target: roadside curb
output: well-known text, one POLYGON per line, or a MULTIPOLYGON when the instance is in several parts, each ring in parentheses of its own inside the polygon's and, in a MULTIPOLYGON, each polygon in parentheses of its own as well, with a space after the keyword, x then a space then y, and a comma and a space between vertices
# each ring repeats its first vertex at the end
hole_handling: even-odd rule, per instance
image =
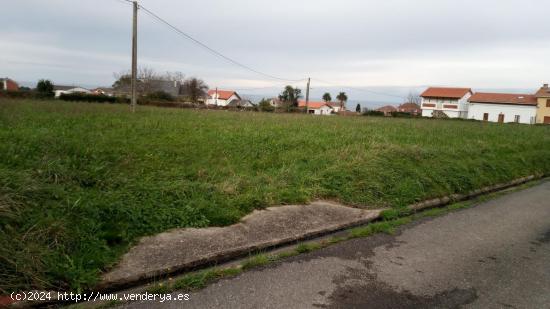
MULTIPOLYGON (((368 218, 356 220, 343 224, 326 226, 321 229, 306 232, 302 234, 291 237, 276 239, 259 244, 252 244, 202 257, 189 263, 185 263, 162 271, 157 271, 141 274, 116 281, 108 282, 103 282, 94 288, 101 291, 110 292, 132 287, 170 276, 177 275, 237 259, 242 258, 261 251, 265 251, 328 235, 337 232, 351 228, 361 226, 382 219, 382 212, 388 209, 379 209, 376 214, 368 218)), ((442 207, 451 203, 458 202, 470 199, 486 194, 511 188, 525 183, 534 180, 543 178, 543 175, 533 175, 524 177, 505 183, 489 186, 469 192, 465 194, 455 194, 421 202, 407 206, 407 209, 416 212, 432 208, 442 207)))
POLYGON ((447 205, 454 202, 458 202, 467 200, 472 199, 479 196, 503 190, 517 186, 535 180, 544 178, 544 175, 532 175, 530 176, 524 177, 511 181, 507 183, 499 184, 485 187, 481 189, 475 190, 465 194, 455 194, 439 198, 433 199, 410 205, 406 208, 413 211, 420 211, 426 209, 439 207, 447 205))
MULTIPOLYGON (((389 209, 379 209, 373 211, 372 215, 367 218, 363 218, 342 224, 326 226, 321 229, 311 230, 303 234, 285 238, 275 239, 259 244, 253 244, 249 246, 244 246, 206 256, 188 263, 182 264, 176 267, 157 272, 143 273, 138 276, 131 277, 118 281, 101 283, 94 288, 94 291, 101 293, 110 293, 119 292, 125 289, 133 288, 170 277, 232 261, 263 251, 271 250, 329 235, 351 228, 362 226, 382 219, 382 212, 389 209)), ((469 200, 480 196, 513 188, 534 180, 544 179, 545 175, 540 174, 519 178, 509 182, 485 187, 463 194, 454 194, 417 203, 407 206, 406 209, 415 213, 428 209, 442 207, 457 202, 469 200)), ((45 303, 32 302, 15 302, 11 304, 4 304, 0 303, 0 307, 6 306, 12 308, 40 307, 61 302, 53 300, 45 303)))

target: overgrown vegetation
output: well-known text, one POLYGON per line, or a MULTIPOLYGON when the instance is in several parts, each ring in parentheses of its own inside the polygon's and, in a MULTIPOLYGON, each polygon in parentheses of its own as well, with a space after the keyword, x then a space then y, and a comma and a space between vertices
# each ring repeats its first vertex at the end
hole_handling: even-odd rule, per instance
MULTIPOLYGON (((0 100, 0 257, 0 288, 3 292, 41 288, 76 290, 94 286, 102 270, 110 266, 139 237, 179 227, 200 227, 233 224, 252 210, 278 204, 304 203, 317 198, 338 199, 344 203, 370 208, 391 206, 397 209, 420 200, 466 191, 528 175, 550 172, 550 127, 417 119, 393 119, 362 117, 308 117, 303 115, 260 113, 234 113, 141 107, 136 114, 129 113, 128 106, 118 105, 0 100)), ((358 236, 374 232, 357 231, 358 236)))

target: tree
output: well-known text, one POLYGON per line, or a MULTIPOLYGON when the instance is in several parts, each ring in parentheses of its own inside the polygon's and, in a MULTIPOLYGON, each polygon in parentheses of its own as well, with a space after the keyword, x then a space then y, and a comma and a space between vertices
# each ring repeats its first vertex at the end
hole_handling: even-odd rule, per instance
POLYGON ((325 101, 327 103, 331 102, 332 98, 330 94, 330 92, 329 94, 328 92, 324 94, 322 98, 324 102, 325 101))
POLYGON ((404 103, 414 103, 418 105, 422 104, 421 103, 421 98, 417 93, 409 92, 409 93, 404 103))
MULTIPOLYGON (((180 72, 166 72, 162 74, 157 73, 154 69, 146 67, 139 67, 137 74, 137 92, 140 96, 149 94, 160 91, 166 91, 166 82, 172 82, 180 84, 183 83, 184 75, 180 72)), ((130 93, 131 91, 131 71, 124 71, 119 73, 114 73, 115 81, 112 86, 117 92, 130 93)), ((179 88, 177 93, 181 92, 179 88)))
POLYGON ((342 111, 345 111, 345 102, 347 102, 348 98, 345 92, 340 92, 336 98, 338 99, 340 103, 340 107, 342 111))
POLYGON ((298 101, 301 97, 301 91, 299 88, 295 88, 289 85, 287 85, 283 91, 279 96, 279 99, 284 102, 287 107, 287 111, 290 111, 291 107, 298 107, 298 101))
POLYGON ((209 87, 203 80, 193 77, 186 80, 182 85, 181 94, 187 97, 191 102, 196 103, 198 102, 199 98, 206 96, 209 87))
POLYGON ((116 80, 113 84, 112 86, 115 90, 119 91, 130 92, 129 91, 131 84, 131 75, 127 74, 124 74, 120 73, 120 74, 115 73, 114 75, 116 80))
POLYGON ((38 81, 36 88, 37 92, 44 95, 52 95, 54 90, 54 86, 53 84, 50 80, 42 79, 38 81))
POLYGON ((356 112, 359 113, 361 113, 361 105, 359 104, 357 104, 356 108, 356 112))

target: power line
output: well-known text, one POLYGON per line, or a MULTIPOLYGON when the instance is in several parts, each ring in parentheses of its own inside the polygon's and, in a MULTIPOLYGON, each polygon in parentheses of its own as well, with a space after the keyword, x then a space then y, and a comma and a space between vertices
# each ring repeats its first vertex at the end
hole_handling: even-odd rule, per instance
POLYGON ((270 89, 279 87, 283 87, 289 84, 293 86, 294 86, 302 82, 308 81, 306 80, 308 79, 304 79, 295 82, 289 83, 279 83, 269 86, 257 87, 241 88, 237 88, 234 90, 243 91, 249 91, 266 89, 270 89))
MULTIPOLYGON (((181 30, 142 5, 139 5, 139 7, 156 20, 164 24, 173 30, 177 33, 217 56, 235 65, 260 75, 273 79, 284 81, 288 81, 297 82, 303 80, 286 79, 262 72, 251 67, 241 63, 227 56, 203 43, 202 42, 181 30)), ((130 2, 132 1, 126 0, 124 0, 130 2)))

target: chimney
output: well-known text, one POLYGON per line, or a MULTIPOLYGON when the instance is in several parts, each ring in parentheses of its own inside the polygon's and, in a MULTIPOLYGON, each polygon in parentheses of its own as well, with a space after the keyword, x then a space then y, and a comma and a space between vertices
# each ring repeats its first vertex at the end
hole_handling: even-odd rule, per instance
POLYGON ((543 86, 543 88, 547 88, 545 89, 549 88, 549 84, 547 83, 546 82, 543 86))

